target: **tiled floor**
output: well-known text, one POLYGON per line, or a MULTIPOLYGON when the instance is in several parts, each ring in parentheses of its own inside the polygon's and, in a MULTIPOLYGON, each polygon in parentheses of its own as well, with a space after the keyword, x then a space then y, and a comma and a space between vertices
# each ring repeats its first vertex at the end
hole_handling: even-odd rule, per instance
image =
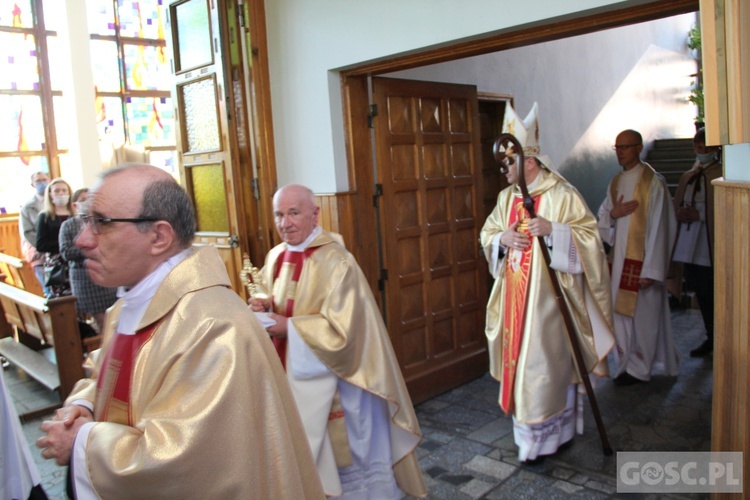
MULTIPOLYGON (((576 498, 616 498, 616 456, 604 457, 592 414, 588 410, 584 434, 576 437, 572 446, 534 466, 519 465, 513 440, 511 419, 503 415, 497 404, 498 384, 486 374, 481 378, 417 406, 417 412, 425 438, 418 449, 421 464, 431 499, 576 498)), ((650 383, 616 388, 608 378, 596 388, 597 399, 612 447, 617 451, 705 451, 710 449, 711 398, 712 394, 712 358, 698 359, 690 358, 687 353, 702 341, 703 333, 700 315, 697 311, 680 311, 671 313, 675 340, 683 356, 679 377, 655 377, 650 383)), ((12 367, 6 373, 6 382, 14 395, 20 412, 50 403, 55 397, 12 367)), ((52 499, 64 499, 64 469, 42 459, 33 447, 43 478, 44 488, 52 499)), ((24 424, 24 430, 31 446, 39 436, 42 418, 24 424)), ((674 495, 670 498, 703 498, 698 495, 674 495)), ((665 498, 662 494, 643 498, 665 498)))

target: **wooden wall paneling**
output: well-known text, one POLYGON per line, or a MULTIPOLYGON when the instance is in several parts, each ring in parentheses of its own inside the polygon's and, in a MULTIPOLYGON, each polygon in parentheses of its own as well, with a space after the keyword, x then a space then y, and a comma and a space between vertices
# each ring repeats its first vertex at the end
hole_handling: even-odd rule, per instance
MULTIPOLYGON (((378 282, 380 275, 379 252, 377 234, 377 214, 372 202, 375 192, 374 165, 373 166, 371 129, 367 127, 369 110, 368 80, 366 76, 348 78, 342 75, 342 86, 343 108, 346 136, 347 159, 350 188, 350 192, 347 198, 347 211, 351 216, 351 228, 352 246, 348 248, 354 255, 367 279, 374 294, 380 305, 381 295, 378 289, 378 282)), ((350 245, 350 241, 345 237, 346 244, 350 245)))
POLYGON ((0 252, 19 258, 23 258, 21 251, 21 238, 19 230, 18 219, 17 215, 1 217, 0 220, 0 252))
MULTIPOLYGON (((750 183, 729 182, 719 179, 714 182, 716 210, 715 228, 716 233, 715 278, 715 316, 714 377, 712 423, 712 451, 750 451, 750 394, 747 389, 750 385, 750 356, 750 312, 748 306, 750 299, 750 228, 746 219, 738 219, 724 214, 750 214, 750 183)), ((750 485, 750 467, 745 466, 743 472, 743 484, 750 485)), ((729 494, 714 494, 712 498, 729 498, 729 494)))
POLYGON ((750 50, 750 5, 747 1, 735 0, 701 0, 700 16, 702 39, 702 70, 704 86, 707 145, 735 144, 750 142, 750 66, 747 61, 750 50))
POLYGON ((346 192, 348 193, 324 194, 316 195, 316 203, 320 208, 319 225, 326 230, 340 234, 343 238, 347 249, 357 257, 356 253, 352 250, 357 248, 357 238, 354 230, 355 226, 354 222, 355 218, 353 211, 355 194, 346 192))

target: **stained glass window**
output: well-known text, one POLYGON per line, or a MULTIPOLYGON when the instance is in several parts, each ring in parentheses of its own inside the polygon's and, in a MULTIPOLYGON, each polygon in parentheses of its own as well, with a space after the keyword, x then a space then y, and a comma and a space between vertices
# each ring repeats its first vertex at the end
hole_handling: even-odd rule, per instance
POLYGON ((43 170, 57 177, 60 173, 60 164, 69 142, 64 133, 67 129, 63 119, 64 99, 61 78, 49 63, 59 58, 60 53, 57 32, 60 20, 64 18, 64 3, 57 0, 0 0, 0 45, 3 49, 0 55, 0 178, 4 180, 0 185, 0 211, 17 212, 22 204, 31 196, 30 178, 32 173, 43 170), (51 81, 51 85, 42 85, 47 81, 51 81), (49 80, 39 75, 49 75, 49 80))
POLYGON ((162 0, 87 0, 87 5, 91 38, 92 66, 96 89, 96 115, 100 138, 112 143, 116 147, 126 144, 143 148, 150 153, 150 161, 177 176, 175 123, 174 110, 171 98, 171 67, 166 55, 164 28, 165 7, 162 0))

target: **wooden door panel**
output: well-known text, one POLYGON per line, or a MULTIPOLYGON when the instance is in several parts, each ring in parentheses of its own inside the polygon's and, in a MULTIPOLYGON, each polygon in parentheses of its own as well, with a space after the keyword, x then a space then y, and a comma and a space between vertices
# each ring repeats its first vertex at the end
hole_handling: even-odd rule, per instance
POLYGON ((385 308, 389 332, 413 399, 420 401, 481 375, 486 371, 488 362, 484 332, 484 313, 487 296, 486 267, 479 259, 478 234, 484 219, 478 211, 481 207, 482 181, 479 163, 479 134, 476 91, 474 87, 378 78, 373 80, 373 93, 380 117, 376 120, 375 131, 378 182, 384 187, 380 211, 384 261, 389 274, 385 289, 385 308))
POLYGON ((222 34, 222 3, 203 0, 177 0, 169 3, 170 26, 168 44, 172 48, 175 74, 174 96, 177 104, 176 115, 178 125, 178 148, 182 181, 192 198, 195 206, 198 226, 194 246, 210 245, 216 247, 226 267, 234 288, 239 294, 244 292, 239 276, 242 260, 238 235, 247 233, 238 227, 244 217, 238 213, 242 208, 241 190, 237 189, 235 161, 232 151, 232 137, 237 134, 229 124, 226 69, 223 65, 226 44, 222 34))

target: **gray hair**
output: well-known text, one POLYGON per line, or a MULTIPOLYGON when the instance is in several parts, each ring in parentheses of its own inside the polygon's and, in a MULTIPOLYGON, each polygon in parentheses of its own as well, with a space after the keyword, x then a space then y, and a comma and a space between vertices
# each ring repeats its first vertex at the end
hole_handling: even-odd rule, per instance
MULTIPOLYGON (((195 236, 196 228, 196 217, 193 204, 187 192, 175 181, 171 179, 153 181, 144 191, 141 212, 138 218, 152 218, 168 222, 175 232, 182 247, 186 248, 190 246, 195 236)), ((145 230, 149 223, 138 224, 140 230, 145 230)))
MULTIPOLYGON (((144 190, 141 209, 138 218, 148 218, 166 221, 170 224, 176 234, 181 247, 187 248, 192 244, 197 227, 195 209, 188 193, 171 176, 153 180, 144 190)), ((99 177, 103 180, 127 170, 144 167, 157 168, 147 164, 127 163, 103 172, 99 177)), ((144 232, 151 226, 152 222, 142 222, 135 224, 139 231, 144 232)))

